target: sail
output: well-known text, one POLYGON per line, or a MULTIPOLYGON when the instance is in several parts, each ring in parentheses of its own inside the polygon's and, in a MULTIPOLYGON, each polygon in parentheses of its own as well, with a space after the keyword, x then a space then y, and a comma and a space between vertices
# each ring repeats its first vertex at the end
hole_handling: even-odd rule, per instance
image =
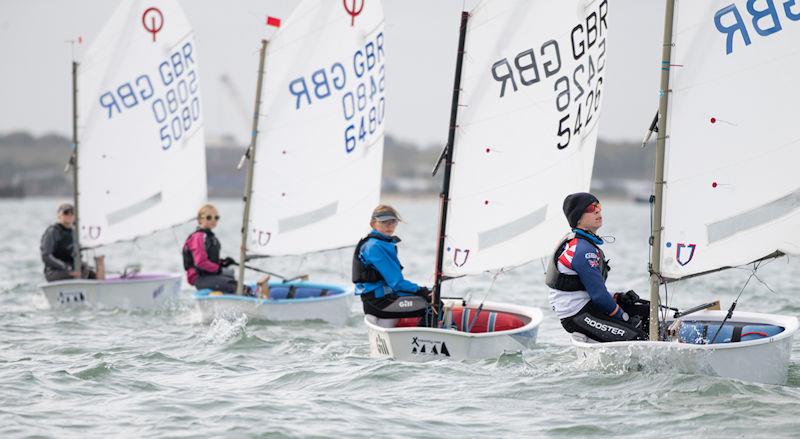
POLYGON ((709 1, 676 1, 667 128, 664 206, 661 261, 662 276, 674 279, 753 261, 777 252, 800 253, 800 182, 797 177, 797 165, 800 161, 800 136, 797 129, 797 103, 800 99, 795 73, 800 69, 800 6, 789 2, 709 1))
POLYGON ((248 233, 247 253, 251 255, 291 255, 351 246, 368 232, 371 212, 379 202, 385 119, 385 70, 384 21, 381 3, 376 0, 349 2, 322 0, 307 0, 302 2, 282 25, 267 47, 260 128, 254 166, 252 201, 248 233))
POLYGON ((451 179, 443 269, 445 276, 456 276, 515 266, 551 253, 559 240, 570 229, 561 210, 567 194, 589 190, 603 93, 603 78, 606 71, 608 18, 608 1, 519 0, 497 2, 483 1, 471 13, 468 23, 451 179))
POLYGON ((203 110, 198 69, 198 50, 190 24, 176 0, 123 1, 90 46, 78 69, 78 123, 79 127, 78 182, 79 221, 82 247, 94 247, 145 235, 192 219, 206 198, 206 172, 203 110))

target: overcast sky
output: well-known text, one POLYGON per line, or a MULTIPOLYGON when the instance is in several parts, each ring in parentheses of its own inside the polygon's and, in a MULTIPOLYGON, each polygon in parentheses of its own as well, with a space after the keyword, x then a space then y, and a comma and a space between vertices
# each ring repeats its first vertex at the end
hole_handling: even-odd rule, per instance
MULTIPOLYGON (((118 3, 112 0, 0 0, 0 133, 26 129, 38 135, 50 132, 68 134, 71 128, 70 47, 65 41, 82 36, 86 42, 74 51, 78 60, 118 3)), ((386 21, 387 81, 387 133, 424 145, 441 145, 446 140, 460 11, 464 4, 470 9, 478 0, 383 0, 386 21)), ((286 19, 297 2, 292 0, 179 0, 194 27, 198 48, 207 137, 231 134, 243 142, 249 135, 249 118, 242 113, 252 111, 259 41, 273 31, 264 24, 267 14, 286 19), (244 103, 240 104, 219 79, 227 74, 244 103)), ((641 140, 657 108, 664 0, 609 0, 608 66, 600 136, 612 140, 641 140)))

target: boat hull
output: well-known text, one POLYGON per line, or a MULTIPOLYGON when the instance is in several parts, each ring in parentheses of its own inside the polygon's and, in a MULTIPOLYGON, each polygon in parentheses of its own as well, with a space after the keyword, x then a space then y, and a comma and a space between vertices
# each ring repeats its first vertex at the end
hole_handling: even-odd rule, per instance
POLYGON ((243 315, 247 316, 248 320, 265 321, 288 321, 321 320, 333 325, 345 325, 351 314, 353 290, 334 285, 303 282, 292 282, 290 283, 270 283, 271 288, 275 288, 290 285, 302 288, 317 288, 330 290, 333 294, 321 297, 283 298, 278 299, 270 298, 266 299, 228 294, 215 294, 209 290, 199 290, 192 296, 205 321, 211 320, 216 317, 238 316, 243 315))
MULTIPOLYGON (((519 352, 534 345, 543 316, 539 309, 514 305, 486 302, 483 307, 483 312, 494 312, 514 314, 524 320, 524 326, 515 329, 492 332, 470 333, 449 329, 418 327, 386 327, 381 325, 382 320, 366 314, 364 320, 368 330, 371 356, 375 358, 389 358, 402 361, 421 362, 439 359, 460 360, 474 360, 496 358, 506 353, 519 352)), ((478 304, 468 304, 469 308, 476 309, 478 304)))
POLYGON ((80 279, 56 281, 39 285, 52 309, 82 308, 112 308, 148 310, 164 308, 176 303, 179 299, 183 273, 155 274, 138 274, 125 278, 112 277, 102 280, 92 280, 80 279))
MULTIPOLYGON (((687 373, 702 374, 770 384, 784 384, 787 379, 793 337, 798 328, 798 318, 786 316, 745 312, 735 312, 728 323, 750 323, 783 326, 783 331, 774 336, 753 340, 730 343, 701 344, 683 343, 675 341, 645 341, 598 343, 576 336, 572 336, 572 344, 576 348, 579 361, 586 362, 587 366, 608 369, 628 368, 663 369, 687 373)), ((684 320, 722 323, 727 311, 703 311, 687 316, 684 320)))

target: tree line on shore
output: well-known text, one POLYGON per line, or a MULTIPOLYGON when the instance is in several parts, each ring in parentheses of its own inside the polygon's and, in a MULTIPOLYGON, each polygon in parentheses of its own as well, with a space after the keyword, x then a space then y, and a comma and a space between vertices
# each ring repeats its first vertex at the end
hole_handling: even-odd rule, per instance
MULTIPOLYGON (((19 131, 0 135, 0 197, 43 196, 67 196, 71 194, 70 174, 63 172, 71 151, 70 138, 56 133, 35 136, 27 132, 19 131)), ((601 139, 598 143, 593 176, 593 189, 607 194, 630 197, 644 196, 652 176, 654 148, 649 147, 643 150, 636 142, 614 142, 601 139)), ((432 179, 431 171, 441 151, 442 145, 418 145, 387 134, 385 141, 383 172, 383 193, 419 195, 438 193, 441 186, 441 173, 432 179)), ((230 136, 207 144, 207 168, 209 197, 240 197, 244 181, 244 171, 235 169, 246 147, 236 143, 230 136)))

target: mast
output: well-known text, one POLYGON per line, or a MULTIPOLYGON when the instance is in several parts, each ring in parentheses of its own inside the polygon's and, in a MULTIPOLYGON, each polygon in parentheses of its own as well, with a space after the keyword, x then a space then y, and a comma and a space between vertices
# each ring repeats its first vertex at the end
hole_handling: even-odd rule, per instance
POLYGON ((658 314, 660 279, 661 241, 664 175, 665 147, 667 135, 667 114, 669 94, 669 85, 674 9, 674 0, 667 0, 666 4, 664 26, 662 54, 662 69, 661 73, 658 130, 654 179, 654 196, 653 219, 650 242, 652 248, 650 263, 650 307, 649 340, 659 340, 659 327, 658 314))
MULTIPOLYGON (((469 16, 469 11, 462 11, 454 82, 448 138, 445 155, 445 171, 442 191, 440 195, 440 212, 439 229, 433 295, 430 302, 435 307, 439 302, 441 284, 443 280, 442 270, 444 253, 444 246, 446 234, 447 215, 449 199, 450 182, 457 118, 457 113, 459 101, 462 67, 467 24, 469 16)), ((436 327, 437 323, 433 318, 429 323, 431 327, 436 327)))
POLYGON ((251 137, 251 142, 245 154, 248 161, 244 195, 244 208, 241 232, 241 241, 238 274, 238 278, 236 294, 241 295, 243 291, 244 274, 246 257, 248 228, 252 190, 252 186, 254 167, 254 163, 257 141, 263 80, 266 48, 268 41, 262 38, 261 44, 259 65, 255 104, 252 126, 251 137))
POLYGON ((72 142, 73 150, 70 162, 73 173, 73 188, 74 200, 73 200, 75 220, 72 231, 74 247, 73 252, 73 271, 80 272, 82 267, 79 226, 79 212, 78 181, 79 176, 78 171, 78 126, 77 93, 77 85, 78 63, 74 61, 72 63, 72 108, 73 112, 72 129, 72 142))

